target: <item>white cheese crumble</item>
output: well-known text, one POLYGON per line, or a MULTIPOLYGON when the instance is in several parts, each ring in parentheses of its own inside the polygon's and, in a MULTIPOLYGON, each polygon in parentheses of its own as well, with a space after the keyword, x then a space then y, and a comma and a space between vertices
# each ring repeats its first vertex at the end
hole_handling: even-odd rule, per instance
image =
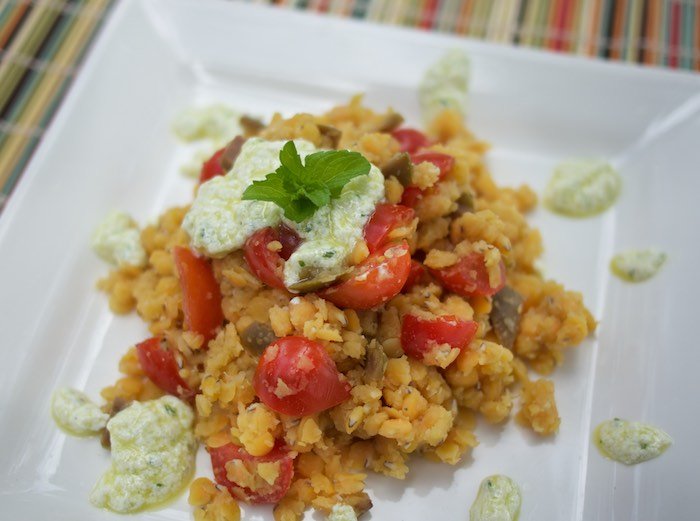
POLYGON ((177 115, 172 126, 173 130, 178 137, 185 141, 192 141, 206 139, 222 144, 226 141, 242 133, 240 122, 241 113, 223 104, 213 104, 208 106, 187 108, 177 115))
POLYGON ((90 494, 90 500, 93 505, 122 513, 134 512, 146 506, 155 504, 167 499, 182 489, 193 473, 196 444, 193 432, 194 413, 186 404, 171 395, 147 402, 135 402, 114 416, 107 424, 110 435, 112 454, 112 465, 100 478, 90 494))
POLYGON ((594 215, 604 211, 614 204, 620 192, 622 181, 616 170, 607 162, 599 160, 572 160, 561 163, 557 166, 544 194, 544 201, 548 208, 557 213, 575 217, 581 217, 594 215))
POLYGON ((467 54, 460 50, 452 49, 426 71, 419 87, 419 100, 425 121, 430 121, 440 112, 447 109, 455 110, 465 117, 467 111, 470 71, 470 62, 467 54))
POLYGON ((603 422, 595 429, 594 439, 604 456, 628 465, 640 463, 661 455, 673 442, 672 438, 663 430, 652 425, 638 422, 631 422, 617 418, 603 422))
POLYGON ((82 436, 97 433, 104 428, 109 418, 109 415, 101 411, 99 407, 89 399, 87 395, 80 391, 69 388, 60 388, 54 392, 51 404, 51 410, 53 418, 59 426, 71 434, 82 436))
POLYGON ((667 259, 667 254, 653 249, 647 249, 645 250, 631 250, 619 253, 612 258, 611 263, 611 269, 614 274, 623 279, 632 282, 641 282, 649 279, 657 273, 667 259))
MULTIPOLYGON (((201 185, 194 202, 183 222, 183 227, 190 236, 192 245, 212 257, 220 257, 243 246, 248 237, 261 228, 277 226, 282 220, 305 240, 285 264, 284 283, 289 287, 310 276, 335 277, 347 269, 347 258, 362 234, 364 226, 374 210, 376 204, 384 198, 384 178, 379 169, 373 165, 368 175, 356 177, 345 185, 339 198, 332 200, 330 204, 320 208, 312 217, 299 224, 284 218, 282 209, 272 202, 241 200, 243 192, 254 180, 261 180, 280 166, 279 152, 286 142, 251 138, 246 141, 231 171, 226 175, 215 178, 201 185)), ((304 140, 294 140, 295 145, 302 159, 315 151, 314 145, 304 140)))
POLYGON ((342 504, 334 504, 328 517, 328 521, 357 521, 357 517, 354 510, 350 505, 342 504))
POLYGON ((521 493, 517 484, 509 477, 502 475, 493 475, 484 479, 481 484, 475 500, 470 509, 470 521, 514 521, 517 519, 521 505, 521 493))
POLYGON ((140 230, 137 224, 127 213, 118 211, 111 211, 102 221, 95 230, 92 237, 92 249, 99 257, 113 265, 121 267, 126 265, 143 266, 147 263, 147 256, 140 239, 140 230))

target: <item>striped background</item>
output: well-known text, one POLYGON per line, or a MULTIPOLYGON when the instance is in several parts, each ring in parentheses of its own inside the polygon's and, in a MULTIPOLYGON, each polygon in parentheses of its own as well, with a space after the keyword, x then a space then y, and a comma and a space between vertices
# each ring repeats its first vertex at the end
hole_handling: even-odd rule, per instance
MULTIPOLYGON (((293 8, 457 34, 494 41, 629 62, 700 71, 700 0, 275 0, 247 0, 255 3, 274 4, 281 8, 293 8)), ((86 50, 115 0, 0 0, 0 209, 16 184, 27 162, 78 69, 86 50)))

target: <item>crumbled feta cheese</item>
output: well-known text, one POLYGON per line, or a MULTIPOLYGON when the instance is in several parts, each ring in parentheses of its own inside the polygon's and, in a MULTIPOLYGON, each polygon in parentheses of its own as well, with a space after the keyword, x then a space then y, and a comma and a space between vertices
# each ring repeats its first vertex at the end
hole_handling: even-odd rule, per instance
POLYGON ((617 198, 621 189, 622 180, 616 170, 606 162, 598 160, 571 160, 558 165, 545 191, 544 202, 550 210, 567 216, 582 217, 597 214, 609 208, 617 198))
POLYGON ((328 517, 328 521, 357 521, 357 517, 354 510, 350 505, 342 504, 335 504, 332 508, 331 512, 328 517))
POLYGON ((666 261, 667 257, 665 253, 651 249, 645 250, 632 250, 623 252, 615 255, 611 261, 611 269, 614 274, 623 279, 632 282, 639 282, 647 280, 655 275, 666 261))
POLYGON ((88 435, 97 433, 104 428, 110 416, 105 413, 82 392, 71 388, 60 388, 54 392, 52 399, 51 410, 54 419, 59 426, 70 433, 76 435, 88 435))
POLYGON ((652 425, 638 422, 631 422, 617 418, 603 422, 595 429, 594 439, 604 456, 628 465, 633 465, 656 457, 663 453, 673 442, 672 438, 665 432, 659 428, 652 425))
POLYGON ((481 484, 476 498, 470 510, 470 521, 515 521, 519 514, 521 503, 521 494, 518 486, 513 480, 506 476, 500 475, 494 475, 483 480, 481 484))
POLYGON ((193 472, 196 444, 193 432, 194 413, 188 406, 174 396, 166 396, 159 399, 145 402, 135 402, 114 416, 107 424, 110 435, 112 454, 112 465, 100 478, 90 494, 90 500, 95 506, 104 507, 119 513, 134 512, 146 506, 161 502, 181 490, 193 472))
POLYGON ((92 248, 99 257, 113 265, 121 267, 126 265, 139 266, 145 265, 147 261, 146 253, 141 243, 139 226, 128 214, 118 211, 113 211, 107 215, 94 231, 92 239, 92 248))
POLYGON ((240 122, 241 113, 224 104, 213 104, 208 106, 198 107, 193 107, 183 110, 175 119, 173 123, 173 130, 178 137, 185 141, 193 141, 203 139, 208 139, 216 143, 223 143, 242 133, 240 122))
POLYGON ((467 111, 470 71, 470 62, 467 54, 460 50, 452 49, 426 71, 419 87, 419 100, 425 121, 431 121, 440 111, 448 109, 455 110, 464 116, 467 111))

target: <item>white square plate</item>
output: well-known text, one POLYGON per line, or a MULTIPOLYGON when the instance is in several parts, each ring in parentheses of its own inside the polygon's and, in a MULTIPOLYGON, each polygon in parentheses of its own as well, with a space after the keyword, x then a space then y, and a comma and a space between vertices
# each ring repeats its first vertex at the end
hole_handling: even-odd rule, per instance
MULTIPOLYGON (((110 208, 124 209, 144 223, 169 206, 189 201, 193 183, 177 173, 186 153, 170 134, 170 123, 180 108, 220 100, 254 114, 319 112, 365 91, 367 104, 381 109, 390 104, 414 124, 419 124, 416 88, 423 71, 450 47, 466 49, 474 61, 469 126, 495 145, 489 157, 497 180, 506 184, 526 182, 541 192, 555 162, 571 156, 608 157, 622 172, 625 192, 613 210, 593 219, 569 220, 538 209, 530 220, 543 231, 546 253, 543 259, 546 274, 581 292, 601 324, 597 335, 570 352, 554 377, 562 422, 559 435, 541 441, 511 422, 502 428, 478 427, 481 444, 456 468, 415 459, 406 482, 371 477, 372 520, 436 519, 465 520, 481 478, 497 472, 512 476, 523 489, 522 521, 694 519, 700 422, 695 401, 700 392, 697 376, 700 356, 694 324, 698 310, 700 250, 697 244, 700 149, 700 77, 603 63, 481 43, 451 37, 219 1, 133 0, 119 3, 0 220, 0 329, 3 334, 0 376, 0 518, 16 520, 112 520, 124 518, 90 507, 86 496, 109 459, 96 440, 68 438, 54 427, 49 414, 49 398, 54 388, 66 385, 84 389, 93 396, 116 377, 118 359, 128 346, 148 335, 138 317, 114 317, 93 284, 107 269, 89 250, 90 231, 110 208), (676 444, 662 457, 632 468, 614 464, 589 448, 591 427, 612 415, 653 422, 669 430, 676 444), (671 258, 655 280, 632 286, 610 277, 607 264, 619 248, 657 246, 671 258)), ((185 497, 163 510, 143 512, 133 519, 191 519, 185 497)), ((246 519, 271 519, 271 509, 244 507, 246 519)), ((211 473, 205 454, 199 454, 199 475, 211 473)))

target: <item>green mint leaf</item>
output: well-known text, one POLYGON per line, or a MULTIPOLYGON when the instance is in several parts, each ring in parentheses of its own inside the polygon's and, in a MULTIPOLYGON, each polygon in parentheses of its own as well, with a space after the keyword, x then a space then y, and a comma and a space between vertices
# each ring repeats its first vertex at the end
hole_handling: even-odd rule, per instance
POLYGON ((283 147, 279 155, 281 165, 276 171, 268 174, 264 180, 253 182, 243 193, 242 200, 258 200, 271 202, 282 208, 286 217, 296 222, 300 222, 311 217, 317 209, 329 204, 331 199, 339 197, 344 186, 355 177, 368 174, 372 165, 359 153, 347 151, 323 151, 308 155, 303 163, 293 141, 288 141, 283 147))
POLYGON ((282 167, 286 168, 288 173, 297 181, 301 181, 304 176, 304 167, 295 145, 293 141, 287 141, 280 152, 279 157, 282 167))
POLYGON ((309 178, 318 183, 324 184, 329 190, 333 198, 338 197, 346 184, 355 177, 368 174, 372 165, 359 153, 345 150, 339 151, 323 151, 314 153, 307 156, 305 161, 304 182, 309 178))

